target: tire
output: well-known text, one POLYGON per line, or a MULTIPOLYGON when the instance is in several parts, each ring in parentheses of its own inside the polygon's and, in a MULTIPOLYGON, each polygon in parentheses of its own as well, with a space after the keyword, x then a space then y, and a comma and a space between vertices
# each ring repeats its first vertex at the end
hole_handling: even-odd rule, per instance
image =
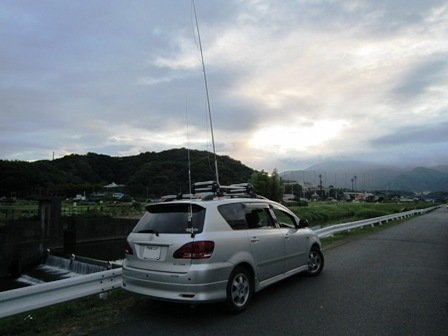
POLYGON ((239 313, 245 310, 249 304, 251 300, 253 293, 253 283, 251 275, 246 268, 242 267, 236 267, 232 272, 229 278, 227 285, 227 293, 226 302, 228 310, 232 313, 239 313))
POLYGON ((324 258, 323 254, 319 248, 315 246, 311 248, 311 249, 308 256, 308 268, 307 275, 310 276, 316 276, 320 274, 324 266, 324 258))

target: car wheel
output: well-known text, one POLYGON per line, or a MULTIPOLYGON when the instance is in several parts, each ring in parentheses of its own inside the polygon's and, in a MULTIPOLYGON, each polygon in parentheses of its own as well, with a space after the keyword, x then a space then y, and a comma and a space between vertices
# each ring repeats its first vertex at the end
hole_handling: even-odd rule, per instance
POLYGON ((319 275, 322 270, 324 266, 324 257, 321 251, 318 247, 312 247, 309 253, 308 260, 308 269, 307 274, 310 276, 315 276, 319 275))
POLYGON ((233 313, 237 313, 241 312, 246 309, 251 299, 253 293, 253 289, 252 278, 250 274, 245 267, 236 267, 232 272, 229 278, 227 286, 227 298, 226 300, 229 311, 233 313))

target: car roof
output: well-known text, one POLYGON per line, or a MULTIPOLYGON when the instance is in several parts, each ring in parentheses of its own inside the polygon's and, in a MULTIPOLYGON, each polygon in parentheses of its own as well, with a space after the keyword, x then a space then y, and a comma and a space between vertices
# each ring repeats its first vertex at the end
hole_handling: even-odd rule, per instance
POLYGON ((160 204, 194 204, 206 208, 212 207, 216 207, 223 204, 240 203, 264 203, 281 205, 271 200, 264 198, 258 198, 236 197, 231 198, 227 197, 217 197, 212 199, 208 200, 197 198, 185 199, 160 202, 148 204, 148 206, 152 206, 160 204))
POLYGON ((153 206, 156 204, 195 204, 205 208, 216 207, 223 204, 242 203, 265 203, 279 206, 282 208, 287 209, 286 207, 274 201, 268 199, 262 196, 257 195, 253 186, 249 183, 241 183, 226 185, 221 185, 215 181, 205 181, 203 182, 197 182, 192 184, 192 190, 190 194, 184 194, 180 193, 176 195, 167 195, 162 197, 160 202, 148 204, 147 208, 153 206))

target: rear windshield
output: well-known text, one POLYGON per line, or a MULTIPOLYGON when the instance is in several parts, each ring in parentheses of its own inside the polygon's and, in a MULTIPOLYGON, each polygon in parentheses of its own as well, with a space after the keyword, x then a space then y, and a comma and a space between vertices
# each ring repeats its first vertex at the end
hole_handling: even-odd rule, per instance
POLYGON ((157 234, 162 233, 173 233, 177 234, 194 233, 198 233, 202 232, 203 228, 205 213, 205 208, 192 204, 167 203, 165 204, 148 205, 147 211, 137 224, 133 231, 135 233, 153 233, 157 234))

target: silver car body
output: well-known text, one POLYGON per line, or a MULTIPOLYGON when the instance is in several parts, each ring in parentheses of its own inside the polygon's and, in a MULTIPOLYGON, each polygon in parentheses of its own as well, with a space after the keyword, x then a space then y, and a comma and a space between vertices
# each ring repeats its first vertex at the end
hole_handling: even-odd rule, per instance
MULTIPOLYGON (((182 233, 144 232, 139 234, 136 229, 127 238, 129 250, 123 263, 123 288, 129 291, 145 295, 156 299, 181 302, 196 303, 225 300, 227 283, 231 272, 238 266, 242 265, 251 271, 254 292, 258 291, 289 276, 308 270, 308 255, 313 245, 320 249, 320 242, 316 234, 309 228, 300 226, 300 220, 287 208, 277 203, 264 199, 228 198, 205 201, 201 200, 179 200, 162 204, 170 204, 194 206, 197 211, 205 211, 202 230, 191 228, 182 233), (223 216, 223 208, 228 209, 229 216, 233 216, 231 211, 240 207, 246 209, 257 209, 258 213, 267 215, 265 219, 267 225, 253 228, 239 228, 236 220, 233 228, 223 216), (214 246, 211 256, 200 259, 185 259, 175 258, 174 254, 186 244, 199 241, 213 242, 214 246), (285 215, 287 220, 283 224, 280 217, 285 215)), ((140 221, 145 221, 146 213, 140 221)))

